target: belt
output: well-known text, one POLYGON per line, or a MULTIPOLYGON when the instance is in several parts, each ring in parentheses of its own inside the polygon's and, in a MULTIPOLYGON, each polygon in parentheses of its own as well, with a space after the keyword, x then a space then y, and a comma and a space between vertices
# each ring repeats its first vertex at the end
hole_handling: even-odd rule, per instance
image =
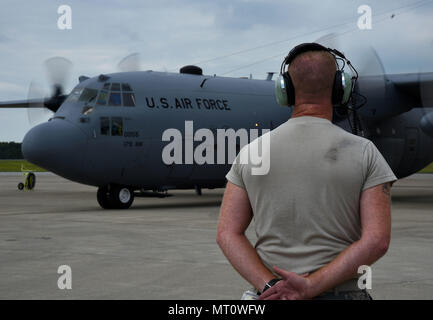
POLYGON ((361 290, 358 285, 358 279, 351 279, 347 281, 346 281, 327 291, 322 294, 330 293, 334 293, 336 295, 340 294, 339 293, 339 292, 356 291, 361 291, 361 290))
MULTIPOLYGON (((350 279, 340 284, 332 289, 326 291, 318 296, 323 295, 331 293, 337 295, 341 292, 356 291, 361 291, 361 290, 358 285, 358 279, 350 279)), ((260 292, 254 288, 250 290, 259 296, 260 292)))
MULTIPOLYGON (((339 295, 340 292, 357 291, 361 291, 361 290, 358 285, 358 279, 350 279, 338 285, 332 289, 326 291, 319 295, 320 296, 331 293, 335 295, 339 295)), ((258 296, 260 296, 260 292, 254 288, 253 287, 250 291, 258 296)), ((244 297, 242 297, 242 300, 244 300, 244 297)))

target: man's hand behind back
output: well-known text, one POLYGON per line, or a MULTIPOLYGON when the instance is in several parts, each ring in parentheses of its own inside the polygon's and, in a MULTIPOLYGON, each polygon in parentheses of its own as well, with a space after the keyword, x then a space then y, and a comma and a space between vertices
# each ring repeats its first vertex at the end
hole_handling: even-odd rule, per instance
POLYGON ((279 276, 280 274, 282 280, 277 283, 272 287, 267 290, 260 295, 259 300, 301 300, 313 298, 310 294, 311 288, 311 282, 308 278, 309 274, 299 275, 295 273, 284 270, 274 266, 274 270, 279 276))

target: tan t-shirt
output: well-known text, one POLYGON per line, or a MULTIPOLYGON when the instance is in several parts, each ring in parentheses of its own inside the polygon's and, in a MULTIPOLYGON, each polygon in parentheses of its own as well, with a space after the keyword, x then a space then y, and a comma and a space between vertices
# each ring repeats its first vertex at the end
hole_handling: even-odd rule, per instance
POLYGON ((300 117, 291 119, 272 131, 253 141, 249 146, 242 149, 226 177, 232 183, 246 189, 254 215, 255 228, 258 240, 255 247, 264 264, 272 270, 273 265, 300 274, 315 271, 332 261, 337 255, 361 237, 360 207, 360 197, 363 190, 388 182, 395 181, 396 177, 380 153, 371 141, 347 132, 325 119, 314 117, 300 117), (251 152, 259 148, 262 152, 261 156, 269 158, 269 170, 267 174, 252 174, 251 170, 254 166, 250 161, 239 163, 240 155, 251 152))

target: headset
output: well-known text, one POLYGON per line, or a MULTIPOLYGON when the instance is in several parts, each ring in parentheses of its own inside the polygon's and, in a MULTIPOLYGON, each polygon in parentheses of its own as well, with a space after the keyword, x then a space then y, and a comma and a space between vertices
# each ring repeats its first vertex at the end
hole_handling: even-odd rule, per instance
POLYGON ((291 78, 287 69, 296 57, 303 53, 311 51, 323 51, 331 53, 334 58, 337 68, 334 79, 332 94, 332 102, 334 106, 347 106, 352 97, 356 84, 358 78, 358 74, 356 70, 351 64, 344 54, 335 49, 327 48, 317 43, 303 43, 293 48, 285 58, 281 65, 280 73, 275 83, 275 89, 277 102, 282 106, 291 106, 295 105, 295 89, 291 78), (348 73, 344 72, 344 68, 347 63, 352 72, 353 76, 351 77, 348 73), (343 65, 341 68, 337 60, 343 61, 343 65))

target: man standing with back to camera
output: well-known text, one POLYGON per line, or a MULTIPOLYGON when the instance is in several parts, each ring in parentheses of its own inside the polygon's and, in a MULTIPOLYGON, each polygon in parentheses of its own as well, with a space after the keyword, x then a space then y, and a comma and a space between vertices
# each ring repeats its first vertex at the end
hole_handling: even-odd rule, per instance
POLYGON ((217 236, 217 242, 230 263, 253 286, 261 299, 372 299, 367 291, 358 288, 358 268, 362 265, 370 266, 387 252, 390 241, 391 226, 390 189, 396 178, 388 165, 373 143, 366 139, 349 133, 332 124, 333 103, 340 98, 335 99, 338 65, 335 56, 329 49, 317 44, 304 44, 294 48, 285 60, 282 71, 289 65, 286 76, 290 78, 294 88, 294 107, 291 119, 269 133, 270 137, 269 159, 270 169, 267 175, 251 175, 251 163, 239 163, 239 154, 226 177, 228 181, 221 208, 217 236), (244 233, 254 217, 257 240, 254 248, 244 233))

